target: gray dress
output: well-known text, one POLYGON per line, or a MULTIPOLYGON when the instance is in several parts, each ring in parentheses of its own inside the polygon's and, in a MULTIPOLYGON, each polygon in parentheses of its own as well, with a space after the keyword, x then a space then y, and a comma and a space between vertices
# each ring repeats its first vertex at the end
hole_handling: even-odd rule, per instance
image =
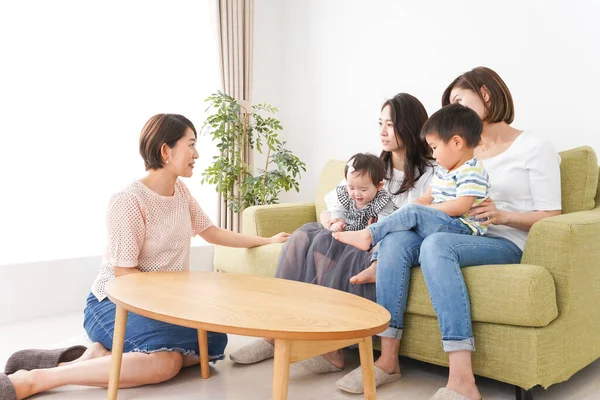
MULTIPOLYGON (((320 285, 358 295, 376 302, 376 295, 375 284, 362 284, 354 285, 349 282, 350 278, 370 266, 372 256, 370 252, 360 250, 350 245, 344 244, 334 239, 330 230, 324 228, 320 223, 315 222, 303 225, 292 234, 281 251, 275 277, 320 285)), ((391 197, 396 207, 400 207, 413 201, 424 193, 431 179, 432 167, 417 181, 413 190, 391 197)), ((384 188, 390 192, 395 192, 403 180, 404 176, 403 172, 394 170, 392 179, 384 181, 384 188)))
POLYGON ((318 222, 303 225, 291 235, 281 252, 275 277, 320 285, 354 294, 375 301, 376 297, 375 284, 364 284, 354 285, 349 282, 350 278, 370 266, 371 253, 340 242, 334 239, 330 230, 326 229, 318 222))

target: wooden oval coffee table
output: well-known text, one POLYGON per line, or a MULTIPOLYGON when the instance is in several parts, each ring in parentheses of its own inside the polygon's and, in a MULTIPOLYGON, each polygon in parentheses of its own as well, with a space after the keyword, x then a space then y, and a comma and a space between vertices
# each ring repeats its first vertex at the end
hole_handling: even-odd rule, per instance
POLYGON ((128 311, 153 319, 197 329, 199 338, 201 377, 209 378, 207 331, 218 332, 275 339, 274 373, 272 399, 287 399, 290 362, 295 362, 358 343, 364 383, 364 399, 376 399, 374 370, 371 336, 386 330, 390 320, 389 312, 377 304, 358 296, 320 286, 286 280, 266 277, 209 272, 151 272, 126 275, 112 280, 107 286, 108 297, 117 305, 108 396, 110 400, 117 398, 126 322, 128 311))

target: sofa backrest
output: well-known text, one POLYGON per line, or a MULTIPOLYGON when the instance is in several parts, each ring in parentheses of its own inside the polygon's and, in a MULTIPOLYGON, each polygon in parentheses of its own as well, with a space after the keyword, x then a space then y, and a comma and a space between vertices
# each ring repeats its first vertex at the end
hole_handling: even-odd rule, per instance
MULTIPOLYGON (((563 213, 567 213, 592 209, 596 206, 600 207, 600 170, 595 152, 591 147, 587 146, 580 147, 560 152, 561 160, 561 189, 563 213)), ((324 196, 338 185, 343 178, 345 161, 337 160, 329 160, 322 171, 315 200, 317 217, 326 209, 324 200, 324 196)))
POLYGON ((599 170, 597 157, 593 149, 588 146, 584 146, 561 152, 560 151, 561 161, 561 184, 562 206, 562 213, 568 213, 593 209, 596 203, 595 198, 597 194, 599 177, 599 170))
POLYGON ((329 160, 324 167, 320 177, 315 200, 316 213, 318 222, 321 213, 326 210, 324 199, 325 195, 332 190, 343 180, 344 176, 345 161, 337 160, 329 160))

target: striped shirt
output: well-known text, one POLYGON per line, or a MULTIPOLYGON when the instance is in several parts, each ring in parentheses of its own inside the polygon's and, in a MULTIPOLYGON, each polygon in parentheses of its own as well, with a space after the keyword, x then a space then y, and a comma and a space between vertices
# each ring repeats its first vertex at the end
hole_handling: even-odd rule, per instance
MULTIPOLYGON (((488 175, 483 166, 482 162, 478 160, 474 157, 453 171, 444 170, 441 166, 437 166, 435 170, 431 185, 431 191, 433 198, 433 204, 454 200, 458 197, 467 196, 475 196, 473 208, 489 197, 490 185, 488 175)), ((472 229, 475 235, 482 235, 486 232, 487 227, 480 224, 480 221, 474 217, 470 217, 467 213, 458 218, 464 223, 472 229)))

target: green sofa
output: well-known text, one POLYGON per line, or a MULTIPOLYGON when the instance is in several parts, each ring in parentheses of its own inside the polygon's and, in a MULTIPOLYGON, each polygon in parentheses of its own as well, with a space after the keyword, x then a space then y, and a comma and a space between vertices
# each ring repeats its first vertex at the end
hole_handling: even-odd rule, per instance
MULTIPOLYGON (((517 386, 518 395, 537 385, 545 387, 569 379, 572 375, 600 357, 600 200, 598 159, 590 146, 561 152, 561 169, 563 214, 539 221, 531 229, 521 264, 468 267, 462 270, 470 294, 476 351, 473 356, 473 367, 476 374, 517 386)), ((435 313, 420 269, 412 268, 410 290, 400 355, 447 367, 448 357, 442 350, 440 333, 435 313)), ((325 207, 323 200, 325 193, 333 189, 343 176, 344 161, 329 161, 324 168, 320 180, 315 202, 252 207, 244 211, 243 219, 244 233, 265 236, 269 236, 281 231, 291 232, 305 223, 314 222, 325 207)), ((236 249, 217 247, 215 251, 215 270, 225 272, 273 276, 282 244, 274 244, 252 249, 236 249)))

